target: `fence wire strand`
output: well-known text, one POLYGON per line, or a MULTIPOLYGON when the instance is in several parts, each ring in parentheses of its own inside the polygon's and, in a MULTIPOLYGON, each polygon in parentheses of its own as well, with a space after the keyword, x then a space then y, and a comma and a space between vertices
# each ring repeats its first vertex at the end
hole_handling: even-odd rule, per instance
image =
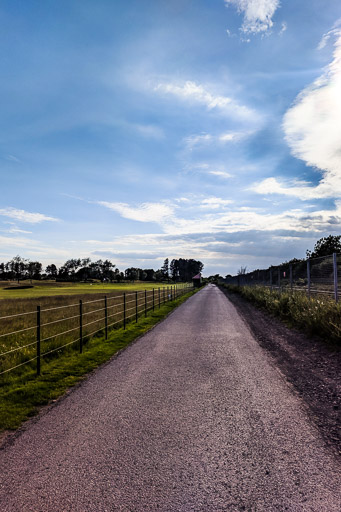
MULTIPOLYGON (((48 321, 42 324, 37 321, 37 325, 32 326, 7 333, 0 334, 0 338, 16 335, 36 329, 38 334, 38 329, 64 322, 81 318, 88 315, 93 315, 99 312, 107 310, 105 318, 99 318, 84 324, 80 322, 78 326, 51 335, 42 339, 35 340, 25 345, 14 347, 0 354, 0 357, 20 351, 32 346, 48 342, 55 338, 64 336, 81 328, 85 328, 90 325, 101 322, 103 326, 90 333, 83 332, 82 338, 79 337, 64 344, 53 348, 30 359, 22 362, 0 372, 0 375, 7 373, 38 359, 59 351, 68 346, 76 343, 82 339, 90 338, 96 334, 105 330, 124 323, 124 314, 126 322, 149 311, 155 306, 167 303, 170 299, 174 299, 179 296, 189 291, 191 287, 189 286, 177 290, 173 288, 173 290, 164 287, 151 290, 132 292, 119 295, 108 296, 98 299, 42 309, 40 309, 40 314, 73 307, 78 307, 81 305, 96 303, 106 299, 106 306, 92 311, 88 311, 67 317, 48 321), (108 319, 119 316, 119 319, 108 324, 108 319), (113 310, 114 307, 120 309, 108 315, 109 309, 113 310), (132 307, 127 308, 127 304, 135 303, 132 307), (108 304, 108 302, 116 299, 116 303, 108 304), (117 300, 125 298, 125 301, 117 302, 117 300), (129 314, 130 310, 134 313, 129 314), (127 297, 133 297, 128 300, 127 297)), ((38 310, 31 311, 0 317, 0 321, 20 317, 26 315, 30 315, 37 314, 38 310)))

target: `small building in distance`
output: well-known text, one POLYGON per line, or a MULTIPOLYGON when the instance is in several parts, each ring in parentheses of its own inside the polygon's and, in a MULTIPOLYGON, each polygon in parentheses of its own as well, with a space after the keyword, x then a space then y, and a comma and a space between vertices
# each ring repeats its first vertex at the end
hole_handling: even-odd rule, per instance
POLYGON ((193 285, 196 289, 196 287, 200 287, 202 284, 202 278, 201 273, 199 273, 192 278, 193 285))

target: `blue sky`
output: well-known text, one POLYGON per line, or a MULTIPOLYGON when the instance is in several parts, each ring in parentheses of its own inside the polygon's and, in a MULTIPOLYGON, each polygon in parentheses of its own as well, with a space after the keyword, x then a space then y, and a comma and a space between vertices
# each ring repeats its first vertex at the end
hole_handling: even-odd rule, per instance
POLYGON ((0 100, 0 158, 1 180, 0 227, 0 261, 6 261, 17 254, 30 259, 59 264, 72 257, 109 258, 122 270, 130 266, 159 269, 164 258, 195 258, 205 262, 205 275, 236 273, 242 264, 250 270, 304 255, 321 236, 341 233, 341 3, 337 0, 147 0, 58 0, 4 0, 0 6, 0 100))

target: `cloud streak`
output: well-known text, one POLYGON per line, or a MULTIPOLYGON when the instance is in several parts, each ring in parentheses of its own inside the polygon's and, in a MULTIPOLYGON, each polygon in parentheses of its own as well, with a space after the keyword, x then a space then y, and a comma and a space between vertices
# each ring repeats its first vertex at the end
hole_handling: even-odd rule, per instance
POLYGON ((17 209, 13 207, 9 207, 7 208, 0 209, 0 215, 17 220, 23 222, 27 223, 36 224, 46 221, 51 221, 55 222, 59 220, 59 219, 52 217, 44 215, 46 214, 28 212, 21 209, 17 209))
POLYGON ((120 214, 124 218, 141 222, 159 222, 173 215, 174 209, 170 206, 163 203, 144 203, 138 206, 133 207, 126 203, 100 201, 96 203, 120 214))
POLYGON ((155 92, 172 95, 185 102, 195 103, 203 105, 210 111, 215 110, 219 110, 226 113, 227 112, 241 118, 250 119, 257 117, 255 112, 249 108, 236 102, 235 100, 230 97, 219 95, 215 95, 202 85, 198 84, 193 81, 187 81, 183 83, 159 83, 154 88, 155 92))

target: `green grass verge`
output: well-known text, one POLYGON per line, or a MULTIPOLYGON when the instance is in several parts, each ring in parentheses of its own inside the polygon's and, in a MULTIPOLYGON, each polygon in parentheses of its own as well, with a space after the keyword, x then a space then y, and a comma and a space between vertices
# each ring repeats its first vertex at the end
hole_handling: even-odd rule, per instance
POLYGON ((46 362, 42 361, 42 374, 38 377, 33 373, 21 375, 15 375, 0 388, 0 432, 6 430, 13 430, 19 427, 24 421, 38 412, 40 407, 61 396, 72 386, 84 379, 87 374, 100 365, 107 361, 116 353, 127 346, 138 337, 145 333, 165 317, 174 309, 198 290, 194 290, 173 301, 162 305, 160 309, 148 313, 147 317, 140 317, 138 323, 131 322, 127 324, 126 330, 118 329, 110 331, 106 341, 103 336, 93 337, 85 346, 82 355, 74 350, 66 351, 64 355, 46 362))
POLYGON ((309 335, 315 335, 320 337, 327 341, 341 345, 341 303, 336 304, 333 300, 318 296, 309 298, 305 294, 297 292, 292 293, 273 291, 266 287, 258 286, 248 286, 240 287, 233 285, 223 285, 228 291, 239 294, 249 301, 260 307, 265 309, 275 316, 284 320, 287 325, 301 329, 309 335))

